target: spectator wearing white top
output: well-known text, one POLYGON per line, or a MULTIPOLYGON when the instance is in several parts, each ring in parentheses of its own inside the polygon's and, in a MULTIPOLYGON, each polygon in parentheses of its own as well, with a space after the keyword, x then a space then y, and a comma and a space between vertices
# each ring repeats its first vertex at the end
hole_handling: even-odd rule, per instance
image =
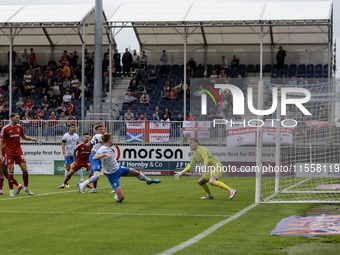
POLYGON ((150 99, 149 95, 148 95, 146 90, 144 90, 141 97, 140 98, 140 103, 144 105, 147 105, 148 107, 150 100, 150 99))
POLYGON ((133 102, 138 98, 131 96, 131 92, 126 92, 124 99, 123 104, 127 104, 131 106, 133 102))
POLYGON ((65 103, 71 102, 72 98, 72 94, 71 96, 69 91, 66 91, 63 97, 63 102, 67 102, 65 103))

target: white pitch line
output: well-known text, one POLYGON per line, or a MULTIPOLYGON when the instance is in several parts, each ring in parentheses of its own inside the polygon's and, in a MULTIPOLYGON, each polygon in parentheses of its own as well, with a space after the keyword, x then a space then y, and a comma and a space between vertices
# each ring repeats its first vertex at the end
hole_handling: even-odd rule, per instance
POLYGON ((177 217, 181 216, 186 217, 229 217, 232 215, 203 215, 195 214, 191 215, 185 214, 154 214, 134 213, 124 213, 104 212, 52 212, 32 211, 0 211, 0 213, 21 213, 30 214, 28 213, 35 214, 74 214, 93 215, 114 215, 141 216, 173 216, 177 217))
MULTIPOLYGON (((12 197, 0 199, 0 201, 7 200, 22 199, 26 198, 30 198, 42 196, 58 194, 64 194, 66 193, 77 192, 77 190, 70 190, 68 191, 53 192, 49 193, 37 194, 33 196, 29 196, 28 194, 28 196, 12 197)), ((96 189, 103 189, 111 187, 112 186, 105 186, 107 187, 102 187, 96 189)), ((23 192, 25 191, 20 191, 23 192)))
POLYGON ((255 203, 247 207, 230 217, 216 224, 209 228, 192 238, 178 245, 159 254, 160 255, 170 255, 179 251, 199 241, 219 228, 233 220, 236 219, 258 205, 259 204, 255 203))

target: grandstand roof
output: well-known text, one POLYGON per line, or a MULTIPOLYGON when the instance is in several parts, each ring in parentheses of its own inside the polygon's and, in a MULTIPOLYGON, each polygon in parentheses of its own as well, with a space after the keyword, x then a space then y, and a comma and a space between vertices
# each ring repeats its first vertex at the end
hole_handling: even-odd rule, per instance
MULTIPOLYGON (((87 32, 86 45, 94 45, 94 12, 95 8, 94 4, 80 4, 74 5, 56 4, 54 5, 1 5, 0 12, 0 45, 9 45, 8 35, 10 34, 10 28, 12 28, 12 32, 15 36, 14 43, 15 46, 22 45, 44 45, 59 46, 66 45, 70 46, 75 45, 81 45, 81 40, 79 35, 83 35, 83 30, 85 26, 87 32)), ((105 29, 103 29, 103 44, 108 44, 108 38, 105 29)), ((106 17, 103 13, 103 24, 106 24, 106 17)))
POLYGON ((124 27, 131 25, 134 29, 141 45, 183 45, 184 28, 188 28, 188 44, 197 45, 247 44, 258 44, 261 27, 264 27, 264 44, 328 44, 331 32, 327 29, 332 23, 332 1, 308 2, 239 2, 223 0, 205 1, 196 0, 188 1, 161 1, 145 0, 141 2, 123 2, 118 5, 112 6, 114 9, 112 17, 107 20, 111 27, 124 27))

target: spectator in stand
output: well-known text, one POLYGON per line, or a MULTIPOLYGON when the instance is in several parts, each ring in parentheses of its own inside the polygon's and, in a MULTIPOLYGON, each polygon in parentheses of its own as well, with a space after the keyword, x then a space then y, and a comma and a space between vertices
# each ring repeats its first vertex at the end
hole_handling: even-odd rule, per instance
POLYGON ((281 77, 281 78, 278 79, 277 84, 279 84, 286 85, 288 81, 287 80, 285 75, 283 73, 281 77))
POLYGON ((70 93, 68 90, 66 90, 64 95, 63 98, 63 102, 67 102, 65 103, 71 102, 72 98, 72 94, 71 96, 70 93))
POLYGON ((219 76, 217 77, 221 79, 226 79, 227 77, 227 76, 224 70, 222 69, 221 68, 221 72, 219 76))
POLYGON ((70 53, 69 66, 71 67, 69 68, 74 67, 75 67, 77 62, 77 58, 75 58, 74 53, 70 53))
POLYGON ((26 48, 24 48, 24 52, 21 56, 21 60, 22 64, 25 68, 28 68, 29 66, 29 53, 28 53, 26 48))
POLYGON ((75 115, 75 107, 70 100, 67 105, 67 113, 73 115, 75 115))
POLYGON ((66 126, 67 118, 65 114, 65 112, 61 112, 58 123, 59 126, 64 127, 66 126))
POLYGON ((181 84, 176 85, 174 88, 174 89, 178 94, 182 94, 183 92, 184 87, 184 83, 182 79, 180 83, 181 84))
POLYGON ((28 98, 27 96, 27 101, 25 103, 25 107, 26 111, 32 111, 35 104, 34 103, 29 96, 28 98))
POLYGON ((70 82, 70 86, 68 87, 75 87, 79 82, 79 80, 75 74, 70 82))
POLYGON ((64 103, 62 102, 58 108, 56 110, 58 115, 62 115, 60 114, 64 112, 65 114, 67 110, 67 109, 64 103))
POLYGON ((26 84, 30 85, 32 82, 33 78, 28 69, 25 73, 24 77, 23 75, 23 80, 24 80, 26 84))
POLYGON ((35 69, 35 73, 34 78, 36 78, 43 75, 43 73, 40 66, 37 66, 35 69))
POLYGON ((145 51, 143 50, 141 55, 140 58, 140 69, 144 69, 145 70, 147 69, 148 57, 149 56, 145 55, 145 51))
POLYGON ((9 103, 7 99, 8 98, 2 97, 0 100, 0 118, 2 119, 6 119, 6 121, 9 117, 9 103))
POLYGON ((131 120, 134 120, 134 114, 132 113, 130 108, 128 109, 127 110, 127 111, 124 116, 124 120, 129 120, 127 121, 131 120))
POLYGON ((62 55, 61 59, 59 61, 59 65, 63 67, 67 64, 65 63, 69 61, 68 60, 66 56, 67 55, 62 55))
POLYGON ((291 78, 287 83, 289 85, 297 85, 297 82, 294 75, 292 75, 291 78))
POLYGON ((241 75, 238 75, 234 82, 234 85, 241 89, 243 92, 244 93, 246 93, 246 89, 245 85, 244 80, 241 75))
POLYGON ((91 90, 90 92, 88 85, 85 89, 85 100, 91 100, 92 99, 91 90))
POLYGON ((167 114, 168 117, 171 118, 171 114, 168 108, 165 108, 163 115, 166 114, 167 114))
POLYGON ((146 90, 144 90, 140 98, 140 102, 142 105, 146 105, 149 106, 150 99, 149 95, 148 95, 146 90))
POLYGON ((136 70, 139 69, 140 56, 138 55, 137 54, 136 50, 133 50, 132 59, 131 65, 131 69, 130 74, 132 71, 134 74, 136 70))
POLYGON ((196 121, 196 119, 190 111, 189 115, 186 120, 189 121, 196 121))
POLYGON ((54 82, 53 85, 52 89, 53 87, 53 93, 54 95, 58 93, 59 91, 60 93, 60 87, 57 82, 54 82))
POLYGON ((183 123, 184 119, 183 120, 182 114, 178 114, 176 121, 177 123, 177 128, 182 128, 183 123))
POLYGON ((212 74, 208 77, 210 78, 213 78, 214 79, 218 78, 218 75, 216 74, 216 70, 212 70, 212 74))
POLYGON ((64 73, 61 67, 59 66, 55 72, 55 76, 58 77, 58 76, 62 78, 64 77, 64 73))
POLYGON ((136 95, 138 94, 136 80, 133 80, 131 86, 128 87, 128 92, 131 92, 131 94, 136 95))
POLYGON ((40 92, 39 97, 42 99, 44 99, 44 96, 47 96, 47 92, 46 87, 48 86, 46 86, 42 88, 40 92))
POLYGON ((149 84, 158 85, 158 75, 157 75, 155 70, 152 70, 149 76, 148 77, 149 84))
MULTIPOLYGON (((13 66, 14 66, 16 62, 17 54, 14 50, 13 48, 12 50, 12 62, 13 66)), ((10 52, 9 50, 7 56, 8 54, 8 63, 9 65, 10 52)))
POLYGON ((24 104, 24 102, 22 97, 20 97, 18 101, 16 103, 16 109, 20 110, 21 112, 23 110, 25 102, 24 104))
POLYGON ((207 65, 204 65, 203 74, 203 78, 209 78, 210 76, 210 70, 209 70, 207 65))
POLYGON ((193 58, 192 56, 187 63, 187 66, 191 67, 190 68, 190 70, 192 73, 195 72, 197 67, 196 62, 193 58))
POLYGON ((147 119, 144 115, 143 112, 138 119, 140 121, 147 121, 147 119))
POLYGON ((236 121, 236 119, 233 115, 231 111, 228 111, 228 113, 226 119, 226 120, 230 121, 233 120, 231 121, 236 121))
POLYGON ((239 59, 235 56, 237 55, 233 55, 233 57, 231 61, 231 68, 234 69, 238 69, 239 65, 239 59))
POLYGON ((157 118, 155 113, 153 113, 151 118, 150 121, 159 121, 159 119, 157 118))
POLYGON ((126 92, 125 95, 124 99, 123 104, 127 104, 131 106, 134 101, 138 99, 136 98, 132 96, 131 97, 131 92, 126 92))
POLYGON ((226 56, 222 56, 221 61, 221 68, 224 69, 228 69, 229 65, 228 67, 228 62, 225 57, 226 56))
POLYGON ((167 115, 169 114, 163 113, 161 120, 162 121, 171 121, 170 117, 167 115))
POLYGON ((284 63, 286 55, 286 51, 284 50, 283 50, 282 46, 280 46, 276 56, 277 64, 277 69, 284 69, 284 63))
MULTIPOLYGON (((110 72, 109 67, 110 69, 109 65, 106 70, 104 85, 104 88, 106 92, 109 92, 109 70, 110 72)), ((112 86, 114 81, 113 77, 114 79, 115 68, 113 65, 112 67, 111 73, 112 77, 112 86)))
POLYGON ((126 48, 122 58, 123 68, 123 74, 126 78, 127 74, 130 78, 131 76, 131 69, 130 71, 132 60, 132 56, 128 49, 129 48, 126 48))
POLYGON ((216 117, 214 118, 219 119, 225 119, 225 114, 223 112, 223 108, 218 108, 216 115, 216 117))
POLYGON ((81 100, 82 95, 82 91, 80 89, 78 84, 75 88, 74 92, 73 93, 72 97, 75 99, 81 100))
POLYGON ((29 125, 30 127, 30 123, 31 117, 30 119, 28 110, 26 110, 23 117, 22 118, 22 126, 28 127, 29 125))
POLYGON ((165 85, 167 92, 170 92, 171 90, 171 86, 169 81, 167 81, 165 85))
POLYGON ((51 55, 47 65, 52 69, 50 70, 56 70, 57 66, 56 61, 55 62, 53 58, 51 55))
POLYGON ((44 118, 45 113, 44 112, 41 108, 42 107, 38 107, 38 109, 35 113, 39 119, 43 120, 44 118))
POLYGON ((27 85, 25 81, 23 81, 22 84, 23 89, 22 92, 22 96, 25 98, 29 97, 31 93, 33 87, 34 89, 34 86, 32 85, 27 85))
POLYGON ((77 77, 81 77, 82 73, 82 65, 81 65, 79 60, 77 60, 75 66, 73 68, 73 74, 71 74, 73 78, 75 74, 76 76, 77 77))
POLYGON ((211 107, 210 106, 209 111, 207 115, 207 119, 210 121, 214 120, 216 116, 216 114, 213 107, 211 107))
POLYGON ((155 109, 155 114, 158 120, 160 120, 161 116, 161 114, 158 106, 156 106, 155 109))
POLYGON ((142 94, 145 90, 145 86, 144 86, 142 81, 139 81, 138 87, 137 88, 137 92, 138 94, 142 94))
POLYGON ((118 53, 118 49, 115 49, 115 54, 113 56, 114 65, 116 72, 115 71, 115 76, 118 77, 121 75, 121 56, 119 52, 118 53))
POLYGON ((74 125, 76 125, 76 121, 77 123, 76 118, 76 117, 71 114, 73 113, 69 113, 68 117, 67 118, 67 125, 69 126, 73 124, 74 125))
POLYGON ((178 98, 178 94, 175 90, 174 87, 172 87, 170 92, 169 93, 168 98, 171 100, 177 100, 178 98))
POLYGON ((190 66, 187 66, 186 69, 186 78, 189 79, 194 77, 194 73, 190 68, 190 66))
POLYGON ((36 87, 40 89, 41 89, 46 86, 46 82, 43 77, 44 76, 40 76, 39 75, 38 80, 36 84, 36 87))
POLYGON ((50 105, 50 100, 49 102, 48 97, 49 96, 45 95, 42 102, 41 103, 42 107, 44 110, 48 110, 50 105))
POLYGON ((169 93, 166 88, 167 87, 163 87, 163 91, 161 93, 161 98, 164 99, 168 100, 169 98, 168 97, 169 93))
POLYGON ((30 66, 31 65, 35 67, 37 66, 37 62, 36 55, 32 47, 30 50, 29 59, 30 66))
POLYGON ((12 93, 13 91, 12 95, 21 95, 22 97, 22 91, 21 93, 22 89, 20 87, 20 85, 19 87, 14 79, 12 82, 12 93))
POLYGON ((71 71, 69 66, 69 62, 67 60, 66 63, 63 67, 64 77, 64 78, 66 77, 70 78, 71 76, 71 71))
POLYGON ((30 120, 31 126, 36 127, 37 127, 40 122, 41 122, 39 116, 38 118, 37 114, 33 114, 33 117, 31 114, 31 118, 30 120))
POLYGON ((303 76, 299 76, 299 78, 297 82, 298 85, 304 85, 305 84, 305 80, 304 80, 303 76))
POLYGON ((55 112, 51 112, 51 116, 49 117, 47 122, 46 123, 46 129, 49 125, 49 127, 55 127, 57 124, 57 120, 56 122, 57 118, 57 115, 56 117, 55 112))
POLYGON ((167 51, 163 50, 161 55, 160 58, 160 74, 167 74, 167 67, 168 55, 167 57, 166 52, 167 51))

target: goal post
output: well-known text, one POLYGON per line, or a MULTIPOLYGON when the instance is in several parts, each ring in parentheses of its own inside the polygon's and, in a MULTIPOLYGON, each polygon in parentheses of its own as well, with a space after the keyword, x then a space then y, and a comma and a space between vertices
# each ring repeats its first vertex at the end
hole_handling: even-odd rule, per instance
MULTIPOLYGON (((260 203, 340 203, 340 126, 339 128, 340 94, 336 89, 340 84, 339 79, 329 82, 299 85, 280 85, 273 83, 268 83, 264 85, 267 92, 267 98, 272 98, 274 88, 278 88, 278 104, 276 115, 271 117, 280 121, 276 121, 276 139, 275 144, 262 143, 263 148, 269 147, 275 154, 275 163, 262 161, 260 166, 257 166, 261 174, 256 175, 257 183, 261 183, 255 192, 261 196, 260 203), (310 100, 303 105, 312 115, 304 115, 297 106, 287 104, 286 114, 282 114, 283 109, 280 109, 282 98, 282 94, 283 88, 293 92, 288 92, 284 95, 289 99, 299 101, 305 96, 298 92, 294 92, 293 88, 302 88, 310 92, 311 96, 310 100), (284 120, 295 121, 296 124, 293 128, 293 141, 288 141, 284 139, 287 131, 281 122, 284 120), (263 170, 263 166, 273 169, 271 171, 263 170)), ((263 142, 259 140, 256 143, 263 142)), ((285 107, 284 103, 281 107, 285 107)))

